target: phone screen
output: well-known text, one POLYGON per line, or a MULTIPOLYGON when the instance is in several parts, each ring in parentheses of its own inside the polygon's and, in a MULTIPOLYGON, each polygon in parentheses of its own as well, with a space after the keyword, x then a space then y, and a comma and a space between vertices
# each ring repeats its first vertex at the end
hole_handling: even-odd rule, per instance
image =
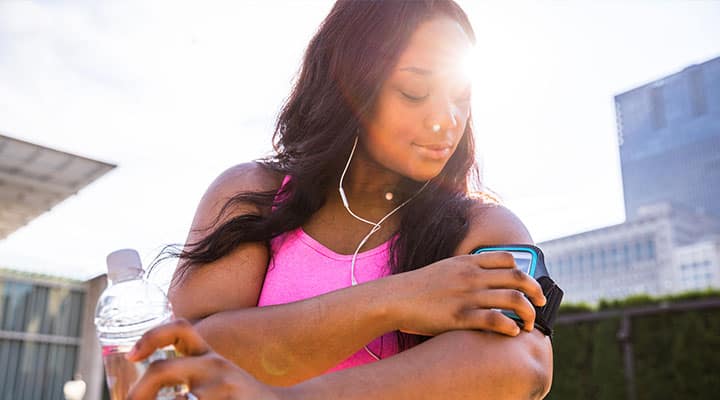
POLYGON ((493 247, 489 248, 480 248, 472 253, 475 254, 492 251, 501 251, 509 253, 513 256, 517 268, 529 275, 534 277, 536 264, 537 263, 536 256, 531 250, 498 247, 493 247))
POLYGON ((509 253, 511 253, 515 261, 517 268, 530 275, 531 269, 533 256, 530 252, 523 252, 513 251, 509 253))

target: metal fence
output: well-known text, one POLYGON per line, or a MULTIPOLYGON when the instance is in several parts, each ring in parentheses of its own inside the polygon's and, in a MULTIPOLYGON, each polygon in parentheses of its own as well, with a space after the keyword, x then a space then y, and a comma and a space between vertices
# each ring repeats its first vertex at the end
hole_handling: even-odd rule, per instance
MULTIPOLYGON (((638 397, 636 381, 635 355, 633 349, 633 319, 663 314, 716 309, 720 309, 720 298, 708 298, 674 303, 666 302, 644 306, 565 315, 560 315, 556 322, 556 326, 570 325, 591 322, 597 322, 605 320, 619 320, 619 328, 616 332, 616 339, 621 350, 622 356, 622 365, 617 366, 622 369, 624 375, 626 396, 627 400, 636 400, 638 397)), ((708 349, 708 351, 717 351, 717 349, 708 349)), ((658 349, 659 352, 666 349, 658 349)), ((718 361, 720 364, 720 353, 718 361)))
POLYGON ((63 400, 63 384, 72 378, 77 365, 78 360, 85 293, 82 287, 70 284, 67 285, 9 279, 0 276, 0 399, 47 400, 63 400))

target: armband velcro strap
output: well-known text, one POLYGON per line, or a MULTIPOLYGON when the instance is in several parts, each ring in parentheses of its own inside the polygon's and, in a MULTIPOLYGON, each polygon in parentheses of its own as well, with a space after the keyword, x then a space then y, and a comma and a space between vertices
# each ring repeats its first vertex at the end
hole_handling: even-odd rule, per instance
POLYGON ((541 307, 535 306, 536 314, 534 326, 546 335, 552 337, 554 323, 556 319, 563 296, 563 291, 552 279, 547 276, 542 276, 537 279, 542 289, 547 301, 545 305, 541 307))

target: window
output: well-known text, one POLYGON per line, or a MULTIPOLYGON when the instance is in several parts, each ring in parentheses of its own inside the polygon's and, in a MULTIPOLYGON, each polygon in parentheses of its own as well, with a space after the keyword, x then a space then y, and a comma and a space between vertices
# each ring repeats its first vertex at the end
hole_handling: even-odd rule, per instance
POLYGON ((630 261, 630 246, 626 243, 624 244, 623 245, 623 260, 625 264, 628 264, 630 261))
POLYGON ((635 260, 637 261, 641 261, 643 258, 643 250, 642 245, 640 242, 636 242, 635 247, 635 260))
POLYGON ((650 99, 652 113, 652 117, 653 127, 656 129, 663 129, 666 125, 665 112, 665 108, 662 82, 656 86, 650 89, 650 99))
POLYGON ((703 70, 699 67, 692 67, 689 72, 689 76, 690 96, 692 104, 693 116, 701 116, 707 112, 707 101, 705 95, 705 90, 706 86, 704 81, 703 70))
POLYGON ((653 260, 656 258, 655 251, 655 243, 653 239, 649 239, 647 242, 647 252, 648 258, 653 260))
POLYGON ((580 274, 583 275, 584 273, 583 257, 581 253, 576 256, 576 260, 577 268, 580 274))

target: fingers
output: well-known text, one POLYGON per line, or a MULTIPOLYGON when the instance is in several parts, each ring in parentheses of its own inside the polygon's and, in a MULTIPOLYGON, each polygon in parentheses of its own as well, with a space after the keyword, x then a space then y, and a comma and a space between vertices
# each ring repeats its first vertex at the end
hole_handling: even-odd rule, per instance
POLYGON ((522 320, 524 329, 529 332, 533 329, 536 313, 534 308, 528 299, 520 291, 509 289, 500 289, 496 290, 487 290, 479 291, 476 296, 476 300, 479 307, 484 309, 491 308, 512 311, 522 320))
POLYGON ((481 253, 464 256, 470 259, 470 262, 480 267, 488 269, 504 268, 515 268, 516 266, 515 260, 511 253, 503 251, 490 251, 481 253))
POLYGON ((530 298, 531 302, 540 307, 546 305, 546 299, 539 282, 522 271, 515 268, 516 269, 499 269, 483 271, 476 276, 478 286, 482 286, 492 289, 515 289, 520 291, 530 298))
POLYGON ((150 364, 147 370, 137 382, 133 386, 127 398, 128 400, 143 399, 154 399, 159 391, 164 387, 183 384, 192 387, 192 381, 204 381, 206 372, 208 368, 204 363, 193 357, 185 357, 172 359, 156 361, 150 364))
POLYGON ((510 286, 504 285, 499 287, 506 287, 515 288, 522 291, 527 294, 534 304, 541 306, 545 305, 546 301, 545 297, 539 284, 534 278, 519 270, 516 266, 515 260, 511 253, 502 251, 490 251, 482 253, 467 256, 472 264, 487 270, 512 271, 509 277, 505 276, 503 271, 499 275, 504 277, 503 282, 510 278, 510 282, 515 282, 516 286, 510 286))
POLYGON ((468 323, 467 329, 481 329, 511 336, 516 336, 521 332, 520 328, 516 322, 510 318, 506 316, 501 312, 497 310, 485 309, 470 309, 464 311, 464 317, 468 323))
POLYGON ((133 400, 155 399, 161 389, 176 386, 175 391, 181 391, 176 385, 182 385, 197 397, 203 399, 276 399, 277 396, 270 387, 259 382, 246 372, 235 365, 230 361, 211 351, 203 355, 162 360, 152 362, 143 375, 133 386, 127 398, 133 400))
POLYGON ((514 260, 510 253, 497 251, 467 256, 461 260, 470 262, 472 266, 463 271, 465 277, 470 279, 475 287, 480 288, 493 288, 500 289, 507 288, 519 290, 524 293, 531 299, 532 303, 540 307, 546 305, 546 299, 540 285, 535 279, 524 272, 516 268, 514 260))
POLYGON ((210 350, 209 346, 189 322, 183 319, 179 319, 147 331, 137 342, 127 357, 131 361, 138 361, 146 358, 152 354, 155 350, 163 348, 170 345, 174 345, 177 351, 188 356, 202 355, 206 353, 210 350))
POLYGON ((471 255, 469 260, 472 265, 471 272, 465 271, 465 277, 469 276, 473 282, 471 286, 475 288, 473 297, 471 301, 472 306, 467 308, 464 315, 471 328, 489 330, 514 336, 519 332, 518 323, 502 313, 499 309, 514 313, 522 322, 523 328, 528 332, 533 329, 536 315, 533 305, 543 306, 547 301, 540 285, 534 278, 516 267, 515 259, 511 253, 500 251, 494 251, 471 255))

